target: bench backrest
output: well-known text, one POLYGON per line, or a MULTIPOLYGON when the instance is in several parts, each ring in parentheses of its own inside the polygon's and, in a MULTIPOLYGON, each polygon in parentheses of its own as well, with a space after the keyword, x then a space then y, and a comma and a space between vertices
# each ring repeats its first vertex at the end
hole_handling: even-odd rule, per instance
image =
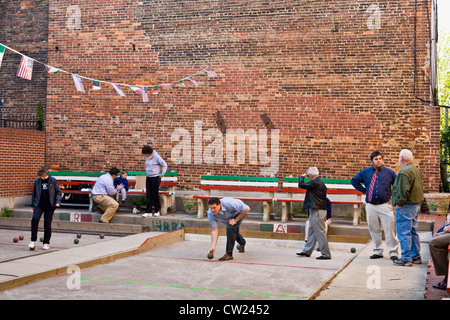
MULTIPOLYGON (((361 195, 362 193, 354 188, 351 184, 351 180, 341 179, 321 179, 325 184, 327 188, 327 194, 354 194, 361 195)), ((289 193, 306 193, 306 189, 298 188, 299 178, 294 178, 290 177, 288 178, 283 178, 282 192, 289 193)), ((306 183, 310 179, 305 179, 306 183)))
POLYGON ((206 175, 201 175, 201 190, 212 190, 235 191, 251 191, 256 192, 260 191, 265 192, 278 192, 278 178, 270 177, 259 177, 237 176, 228 176, 206 175))
MULTIPOLYGON (((99 177, 106 173, 94 172, 62 172, 50 171, 49 174, 65 185, 78 185, 82 183, 90 184, 93 186, 99 177)), ((161 182, 161 186, 173 187, 177 187, 177 180, 178 172, 166 172, 161 182)), ((128 176, 127 178, 131 186, 136 184, 136 175, 146 175, 146 171, 128 171, 128 176)))

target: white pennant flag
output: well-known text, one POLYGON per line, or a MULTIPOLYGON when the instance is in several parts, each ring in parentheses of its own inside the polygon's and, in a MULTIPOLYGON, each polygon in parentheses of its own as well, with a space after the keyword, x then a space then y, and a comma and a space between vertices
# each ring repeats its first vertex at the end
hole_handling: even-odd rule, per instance
POLYGON ((84 89, 81 78, 78 75, 72 74, 73 79, 76 87, 77 91, 85 93, 84 89))
POLYGON ((122 90, 118 84, 113 83, 111 84, 116 91, 120 96, 125 96, 124 92, 122 90))

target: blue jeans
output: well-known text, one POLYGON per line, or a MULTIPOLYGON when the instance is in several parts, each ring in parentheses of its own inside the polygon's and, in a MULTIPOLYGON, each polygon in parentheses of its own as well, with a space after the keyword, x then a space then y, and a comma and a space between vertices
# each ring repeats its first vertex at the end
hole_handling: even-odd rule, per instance
POLYGON ((420 256, 420 241, 419 236, 417 232, 418 228, 418 216, 420 212, 420 204, 407 204, 402 206, 402 208, 395 208, 395 219, 398 239, 400 243, 401 251, 401 259, 405 261, 411 261, 413 257, 420 256))

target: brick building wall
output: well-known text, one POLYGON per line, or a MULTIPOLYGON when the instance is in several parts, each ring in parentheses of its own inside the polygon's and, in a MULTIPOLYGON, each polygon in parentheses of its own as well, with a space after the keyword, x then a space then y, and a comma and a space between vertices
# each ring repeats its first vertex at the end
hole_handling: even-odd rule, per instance
POLYGON ((261 1, 163 0, 156 2, 124 0, 110 1, 49 1, 48 58, 49 64, 83 76, 105 81, 139 85, 156 85, 184 78, 210 65, 218 76, 210 79, 204 74, 195 76, 198 87, 185 80, 186 88, 176 86, 160 90, 158 95, 150 95, 148 103, 123 85, 126 97, 120 97, 107 83, 98 91, 91 90, 92 83, 84 79, 85 94, 76 91, 71 77, 66 74, 50 74, 47 85, 47 165, 55 170, 92 171, 108 170, 112 166, 130 170, 144 170, 141 146, 151 143, 168 162, 169 170, 178 171, 180 184, 187 188, 197 188, 202 174, 298 176, 310 166, 317 166, 324 178, 350 178, 369 164, 368 156, 374 149, 384 152, 386 165, 398 170, 397 162, 399 150, 406 147, 413 151, 416 163, 424 175, 425 191, 437 191, 439 183, 439 108, 429 106, 429 34, 427 1, 392 1, 261 1), (245 157, 227 147, 233 130, 250 130, 251 146, 245 146, 245 157), (219 111, 227 131, 221 132, 214 116, 219 111), (271 121, 275 130, 267 131, 262 119, 264 113, 271 121), (278 141, 279 153, 275 152, 278 141))
POLYGON ((31 194, 34 181, 37 177, 38 169, 44 165, 45 161, 45 132, 39 131, 4 128, 0 128, 0 198, 27 195, 31 194))
MULTIPOLYGON (((47 59, 48 17, 48 0, 16 1, 4 0, 0 0, 0 42, 28 56, 45 63, 47 59)), ((16 76, 21 59, 20 55, 12 53, 10 50, 6 50, 1 64, 0 73, 0 118, 8 119, 12 116, 36 116, 37 108, 37 104, 41 103, 45 110, 47 91, 47 72, 44 66, 34 62, 32 81, 27 80, 16 76)))

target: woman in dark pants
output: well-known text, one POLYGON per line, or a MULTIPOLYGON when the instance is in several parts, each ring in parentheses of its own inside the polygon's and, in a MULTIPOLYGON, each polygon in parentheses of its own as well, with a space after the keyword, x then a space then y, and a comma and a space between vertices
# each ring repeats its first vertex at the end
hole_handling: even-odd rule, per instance
POLYGON ((144 218, 152 216, 152 205, 154 202, 155 210, 155 216, 159 216, 161 208, 159 193, 159 188, 161 181, 161 179, 164 175, 167 169, 167 164, 156 151, 154 151, 152 147, 146 145, 142 149, 142 154, 145 155, 145 165, 147 178, 146 179, 146 185, 147 207, 145 213, 142 217, 144 218))

